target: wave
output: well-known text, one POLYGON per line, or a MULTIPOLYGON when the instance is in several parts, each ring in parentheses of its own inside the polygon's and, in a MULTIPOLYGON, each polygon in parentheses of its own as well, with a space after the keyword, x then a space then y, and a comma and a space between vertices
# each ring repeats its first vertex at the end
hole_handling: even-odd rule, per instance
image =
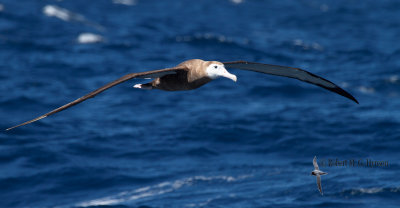
POLYGON ((346 195, 354 195, 352 196, 359 195, 372 195, 380 193, 399 193, 400 191, 400 187, 372 187, 368 188, 356 188, 348 190, 344 190, 342 193, 346 195))
POLYGON ((105 197, 97 199, 81 202, 75 205, 79 207, 105 206, 112 205, 116 205, 131 202, 141 199, 161 195, 172 192, 187 186, 192 186, 200 182, 219 182, 217 181, 223 182, 230 183, 250 177, 250 175, 242 175, 237 177, 229 176, 196 176, 180 179, 174 181, 170 181, 162 182, 158 184, 151 186, 147 186, 128 191, 124 191, 112 196, 105 197))

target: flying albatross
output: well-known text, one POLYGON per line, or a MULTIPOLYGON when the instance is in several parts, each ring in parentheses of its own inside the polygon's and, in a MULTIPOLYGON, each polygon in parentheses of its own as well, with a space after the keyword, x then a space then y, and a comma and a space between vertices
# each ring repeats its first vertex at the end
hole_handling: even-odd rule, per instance
POLYGON ((287 77, 296 79, 319 86, 333 92, 348 98, 357 103, 359 102, 350 94, 333 83, 323 78, 301 69, 284 66, 256 63, 244 61, 223 62, 213 61, 206 61, 198 59, 193 59, 185 61, 174 67, 151 71, 128 74, 93 91, 73 101, 51 111, 38 117, 7 129, 8 130, 34 122, 49 116, 73 106, 86 100, 94 97, 100 93, 114 86, 131 79, 136 78, 141 78, 154 79, 150 82, 145 84, 137 84, 133 87, 143 89, 157 89, 169 91, 173 91, 190 90, 198 88, 217 78, 222 77, 237 81, 237 77, 226 70, 226 68, 233 68, 274 75, 287 77))

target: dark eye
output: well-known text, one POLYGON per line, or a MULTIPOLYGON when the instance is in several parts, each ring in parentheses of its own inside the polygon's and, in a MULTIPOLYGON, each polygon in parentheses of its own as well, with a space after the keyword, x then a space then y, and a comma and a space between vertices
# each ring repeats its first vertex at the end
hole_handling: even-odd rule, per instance
POLYGON ((219 68, 217 67, 219 66, 214 66, 215 69, 219 68))

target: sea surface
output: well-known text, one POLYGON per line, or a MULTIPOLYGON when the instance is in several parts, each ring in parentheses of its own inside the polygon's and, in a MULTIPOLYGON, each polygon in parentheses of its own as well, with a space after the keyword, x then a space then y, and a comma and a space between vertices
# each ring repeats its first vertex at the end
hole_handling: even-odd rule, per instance
POLYGON ((69 0, 0 0, 0 207, 148 207, 230 207, 324 207, 383 208, 400 206, 400 1, 377 0, 282 0, 278 1, 252 0, 101 0, 91 1, 69 0), (232 69, 238 80, 218 79, 196 90, 179 92, 149 91, 131 88, 135 84, 149 81, 139 79, 128 81, 74 107, 29 125, 8 131, 4 129, 48 112, 128 73, 172 67, 185 60, 194 58, 223 61, 243 60, 302 68, 328 79, 342 87, 356 97, 360 104, 318 87, 292 79, 232 69), (323 197, 318 191, 315 177, 310 175, 314 156, 318 158, 321 170, 329 173, 322 177, 323 197))

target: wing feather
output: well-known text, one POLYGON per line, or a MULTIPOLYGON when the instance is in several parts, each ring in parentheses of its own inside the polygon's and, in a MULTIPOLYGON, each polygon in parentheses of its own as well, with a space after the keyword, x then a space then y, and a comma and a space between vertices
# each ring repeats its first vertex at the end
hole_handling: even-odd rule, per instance
POLYGON ((318 165, 316 155, 313 160, 313 165, 315 169, 315 170, 319 170, 319 166, 318 165))
POLYGON ((321 195, 323 195, 322 187, 321 182, 321 176, 317 174, 317 183, 319 191, 320 191, 321 195))
POLYGON ((33 119, 12 127, 6 129, 7 131, 18 127, 26 125, 47 117, 58 112, 62 111, 66 109, 82 102, 86 100, 94 97, 100 93, 114 86, 134 78, 154 78, 163 76, 167 74, 173 74, 180 70, 187 70, 186 68, 180 67, 175 67, 173 68, 169 68, 158 70, 149 71, 145 72, 135 73, 128 74, 93 91, 73 101, 53 110, 36 118, 33 119))
POLYGON ((335 84, 321 77, 304 70, 298 68, 294 68, 285 66, 256 63, 244 61, 236 61, 232 62, 228 62, 222 63, 228 68, 234 68, 252 71, 268 74, 287 77, 297 79, 308 83, 313 84, 326 89, 330 91, 334 92, 351 100, 352 100, 358 104, 358 102, 352 95, 341 88, 335 84))

